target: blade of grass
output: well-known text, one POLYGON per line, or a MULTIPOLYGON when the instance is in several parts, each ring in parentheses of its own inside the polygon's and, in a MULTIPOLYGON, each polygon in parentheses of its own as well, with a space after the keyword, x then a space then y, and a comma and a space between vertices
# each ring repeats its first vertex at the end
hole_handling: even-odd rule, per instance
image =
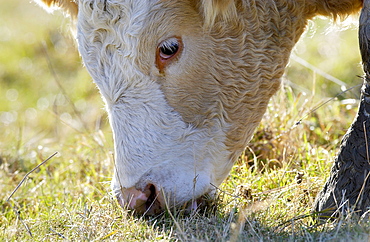
POLYGON ((56 152, 50 156, 39 164, 25 175, 21 181, 9 196, 6 201, 6 202, 10 202, 9 201, 14 194, 19 188, 23 183, 28 176, 34 171, 40 167, 56 155, 59 153, 57 152, 56 152))

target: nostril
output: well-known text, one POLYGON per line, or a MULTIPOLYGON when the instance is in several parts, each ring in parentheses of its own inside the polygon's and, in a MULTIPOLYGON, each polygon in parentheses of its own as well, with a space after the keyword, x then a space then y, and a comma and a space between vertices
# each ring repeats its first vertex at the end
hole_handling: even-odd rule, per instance
POLYGON ((156 199, 157 195, 156 193, 156 189, 154 185, 152 184, 148 184, 146 188, 147 191, 149 191, 149 194, 148 199, 146 203, 148 205, 152 204, 156 199))
POLYGON ((146 213, 149 214, 155 214, 159 213, 162 209, 161 207, 160 197, 160 193, 156 188, 156 186, 152 184, 148 184, 145 189, 144 193, 147 194, 148 198, 145 204, 146 204, 146 213))

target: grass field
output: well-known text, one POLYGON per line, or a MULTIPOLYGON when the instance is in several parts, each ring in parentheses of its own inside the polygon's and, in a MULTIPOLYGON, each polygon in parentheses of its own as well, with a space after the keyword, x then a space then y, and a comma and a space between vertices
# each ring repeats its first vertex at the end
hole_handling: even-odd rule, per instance
POLYGON ((310 214, 314 198, 325 182, 342 137, 356 114, 359 91, 348 92, 316 110, 318 105, 341 92, 343 84, 333 82, 340 80, 348 87, 361 83, 361 70, 356 27, 352 25, 341 26, 331 25, 327 19, 316 19, 309 27, 304 37, 297 46, 286 74, 284 85, 271 101, 267 112, 250 145, 236 163, 230 177, 221 185, 215 207, 186 216, 176 211, 170 211, 155 217, 143 218, 121 209, 110 193, 109 184, 114 166, 112 136, 98 91, 81 63, 73 41, 68 32, 68 22, 59 14, 48 15, 33 3, 22 0, 0 1, 0 210, 0 241, 101 240, 134 241, 151 240, 174 241, 251 241, 290 240, 325 241, 368 240, 370 225, 366 220, 347 217, 337 221, 320 224, 314 223, 310 214), (38 169, 32 172, 7 203, 7 199, 28 171, 57 151, 59 153, 38 169), (294 124, 302 119, 301 124, 294 124))

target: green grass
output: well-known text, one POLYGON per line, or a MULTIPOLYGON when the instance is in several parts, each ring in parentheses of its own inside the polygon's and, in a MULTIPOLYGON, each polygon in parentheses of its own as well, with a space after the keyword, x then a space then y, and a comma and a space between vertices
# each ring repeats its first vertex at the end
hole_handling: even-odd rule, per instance
MULTIPOLYGON (((36 240, 116 240, 120 241, 167 240, 223 241, 230 240, 252 241, 321 240, 367 240, 370 229, 369 221, 347 217, 338 222, 329 222, 321 225, 312 223, 311 208, 315 197, 327 178, 341 139, 355 116, 357 103, 351 104, 347 100, 358 97, 358 91, 347 93, 310 113, 317 105, 340 92, 341 87, 324 78, 311 68, 299 64, 296 58, 291 60, 285 79, 292 83, 292 88, 286 85, 273 97, 266 114, 250 145, 236 163, 231 174, 221 186, 215 208, 185 216, 175 211, 170 211, 155 217, 143 218, 121 209, 110 193, 109 183, 113 169, 113 151, 112 136, 98 91, 83 67, 73 42, 68 33, 68 22, 59 14, 49 15, 32 3, 18 0, 8 1, 0 0, 0 120, 0 240, 10 241, 36 240), (60 152, 29 176, 8 203, 6 200, 25 174, 56 151, 60 152), (302 123, 295 125, 302 118, 302 123)), ((327 20, 317 19, 297 46, 295 55, 351 86, 362 82, 357 76, 362 74, 357 41, 357 31, 353 26, 344 31, 330 31, 327 20)))

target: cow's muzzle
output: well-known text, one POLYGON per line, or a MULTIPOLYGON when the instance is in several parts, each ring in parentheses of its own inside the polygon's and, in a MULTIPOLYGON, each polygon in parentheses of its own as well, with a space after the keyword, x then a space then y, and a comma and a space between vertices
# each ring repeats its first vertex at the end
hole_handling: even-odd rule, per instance
POLYGON ((157 214, 164 210, 165 205, 162 192, 153 184, 149 184, 142 190, 138 189, 135 187, 131 187, 126 189, 121 187, 121 194, 118 194, 117 197, 119 203, 123 208, 127 208, 135 211, 140 214, 149 215, 157 214))

